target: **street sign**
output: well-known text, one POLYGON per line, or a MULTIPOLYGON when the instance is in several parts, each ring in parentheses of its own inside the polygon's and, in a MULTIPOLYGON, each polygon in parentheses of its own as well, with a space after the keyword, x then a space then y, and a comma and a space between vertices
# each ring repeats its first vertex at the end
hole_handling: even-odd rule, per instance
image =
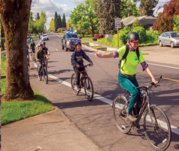
POLYGON ((121 18, 115 18, 115 28, 121 28, 121 18))

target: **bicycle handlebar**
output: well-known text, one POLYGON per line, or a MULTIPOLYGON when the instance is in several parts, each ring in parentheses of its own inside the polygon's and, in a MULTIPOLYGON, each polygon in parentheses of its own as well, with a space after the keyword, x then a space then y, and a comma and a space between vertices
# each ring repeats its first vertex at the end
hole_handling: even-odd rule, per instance
MULTIPOLYGON (((157 85, 156 84, 152 82, 150 86, 146 86, 136 87, 136 89, 143 89, 147 90, 153 87, 153 86, 156 87, 160 86, 161 85, 157 85)), ((162 78, 162 77, 161 75, 158 81, 158 84, 159 84, 159 83, 162 78)))
POLYGON ((86 64, 88 65, 82 66, 80 67, 85 67, 86 69, 87 66, 91 66, 91 64, 86 64))

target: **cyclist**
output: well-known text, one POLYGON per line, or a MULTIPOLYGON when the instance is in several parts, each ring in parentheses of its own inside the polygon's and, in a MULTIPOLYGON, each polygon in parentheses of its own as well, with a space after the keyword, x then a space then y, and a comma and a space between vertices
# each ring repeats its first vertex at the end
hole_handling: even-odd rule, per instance
POLYGON ((42 44, 39 44, 37 53, 36 54, 36 59, 38 63, 39 61, 38 72, 39 77, 40 75, 40 71, 42 66, 42 62, 46 55, 44 51, 41 49, 43 49, 42 44))
MULTIPOLYGON (((151 78, 153 83, 157 84, 158 82, 154 77, 148 65, 145 61, 143 56, 141 52, 138 48, 139 42, 139 36, 137 33, 133 32, 129 33, 128 42, 129 51, 126 57, 126 59, 122 60, 121 63, 120 73, 118 77, 118 81, 121 87, 126 90, 132 94, 127 112, 127 118, 133 122, 136 121, 137 118, 133 116, 132 116, 131 112, 132 114, 133 107, 137 101, 139 96, 140 96, 140 90, 136 89, 135 88, 139 86, 136 78, 136 70, 138 63, 139 62, 140 62, 143 68, 143 72, 145 70, 149 75, 151 78), (139 53, 139 59, 137 55, 137 54, 137 50, 139 53)), ((120 57, 122 58, 125 53, 127 46, 128 45, 126 45, 116 51, 109 53, 105 54, 101 54, 97 52, 95 52, 97 57, 102 58, 113 58, 120 57)))
MULTIPOLYGON (((44 45, 47 43, 43 42, 42 43, 43 51, 44 51, 46 55, 50 55, 48 48, 44 45)), ((48 59, 46 57, 46 65, 48 68, 48 59)))
POLYGON ((84 52, 81 48, 81 41, 80 43, 79 41, 75 43, 75 49, 71 57, 71 62, 74 70, 76 74, 77 86, 77 91, 80 91, 81 87, 80 89, 80 75, 81 71, 85 70, 84 69, 83 64, 83 58, 92 64, 90 65, 93 66, 93 64, 90 58, 86 55, 85 50, 84 52))
POLYGON ((35 58, 35 41, 34 43, 33 39, 31 39, 30 50, 31 48, 32 54, 35 58))

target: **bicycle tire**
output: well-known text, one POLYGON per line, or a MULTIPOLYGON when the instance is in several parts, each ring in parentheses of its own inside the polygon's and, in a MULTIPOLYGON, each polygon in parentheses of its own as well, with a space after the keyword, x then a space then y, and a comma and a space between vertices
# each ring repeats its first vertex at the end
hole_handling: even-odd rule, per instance
MULTIPOLYGON (((152 114, 154 117, 155 118, 147 117, 147 116, 149 112, 147 109, 146 112, 144 116, 144 126, 145 136, 146 138, 154 149, 160 151, 165 151, 169 146, 171 142, 171 137, 172 133, 171 132, 171 128, 170 123, 167 116, 159 107, 152 105, 150 108, 150 110, 152 114), (163 147, 158 147, 154 144, 153 144, 151 139, 149 138, 149 134, 147 133, 148 129, 147 131, 146 121, 148 121, 148 123, 150 123, 149 120, 152 119, 150 120, 154 119, 157 124, 155 123, 154 131, 157 132, 155 131, 160 131, 158 132, 162 131, 160 127, 159 129, 160 124, 163 124, 164 123, 163 119, 162 121, 157 119, 156 115, 159 115, 155 112, 157 111, 154 112, 154 110, 157 110, 161 113, 161 116, 162 114, 165 120, 165 124, 166 123, 164 127, 166 128, 167 125, 168 129, 168 138, 163 139, 162 137, 162 140, 164 140, 160 143, 165 143, 167 139, 167 142, 165 146, 163 147)), ((159 141, 160 140, 158 136, 156 139, 156 141, 159 141)), ((156 136, 152 135, 150 135, 154 137, 156 136)))
POLYGON ((71 77, 71 87, 73 91, 74 94, 77 95, 78 95, 79 91, 75 90, 77 89, 76 78, 76 74, 74 72, 71 77))
POLYGON ((112 104, 113 112, 113 113, 115 121, 117 127, 121 132, 125 134, 129 132, 131 129, 132 125, 130 121, 128 120, 126 116, 127 116, 127 109, 128 107, 127 102, 128 102, 125 96, 121 95, 118 95, 118 97, 117 95, 113 101, 113 106, 112 104), (126 126, 123 124, 122 123, 122 121, 128 125, 126 126), (116 112, 118 108, 119 113, 117 114, 116 112), (116 101, 121 100, 118 102, 116 101), (119 119, 117 118, 118 116, 119 118, 119 119), (119 124, 120 122, 121 124, 119 124), (118 122, 119 120, 119 123, 118 122))
POLYGON ((92 101, 93 100, 94 92, 93 84, 90 78, 91 77, 87 77, 86 79, 85 77, 84 84, 85 96, 86 96, 88 100, 88 101, 92 101), (90 99, 88 95, 87 97, 87 89, 88 90, 91 89, 91 95, 90 99), (90 83, 90 85, 86 85, 89 84, 90 83), (87 80, 88 80, 88 81, 87 82, 87 80))
POLYGON ((43 67, 43 75, 45 84, 48 84, 48 72, 46 68, 47 67, 43 67))

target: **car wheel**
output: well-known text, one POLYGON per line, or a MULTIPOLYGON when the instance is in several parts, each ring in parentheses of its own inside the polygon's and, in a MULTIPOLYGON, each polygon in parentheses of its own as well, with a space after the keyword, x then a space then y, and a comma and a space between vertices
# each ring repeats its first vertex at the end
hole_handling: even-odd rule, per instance
POLYGON ((175 47, 173 42, 170 43, 171 48, 174 48, 175 47))
POLYGON ((159 43, 161 48, 163 45, 161 41, 159 43))
POLYGON ((69 48, 65 47, 65 51, 68 51, 68 49, 69 48))

